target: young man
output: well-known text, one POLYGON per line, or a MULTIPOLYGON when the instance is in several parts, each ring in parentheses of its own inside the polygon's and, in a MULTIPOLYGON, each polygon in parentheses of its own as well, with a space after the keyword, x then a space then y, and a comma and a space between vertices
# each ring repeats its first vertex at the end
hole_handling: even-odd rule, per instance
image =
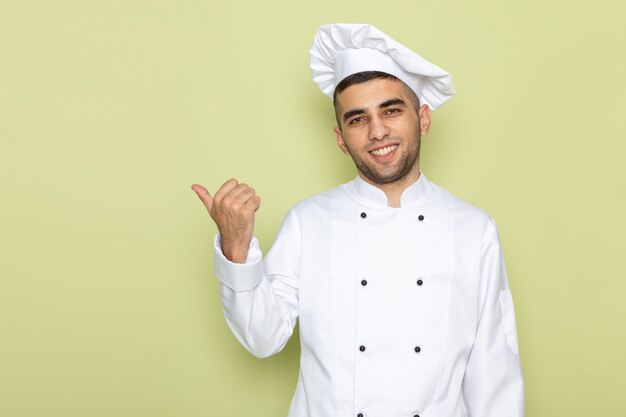
POLYGON ((221 282, 221 296, 227 323, 240 342, 255 355, 263 358, 281 350, 291 335, 296 321, 300 319, 301 369, 288 417, 324 417, 343 416, 366 417, 516 417, 524 415, 523 388, 512 300, 495 223, 486 213, 464 202, 428 180, 419 167, 420 138, 429 132, 431 111, 454 95, 450 75, 369 25, 326 25, 319 29, 310 52, 313 77, 324 93, 333 98, 338 126, 334 130, 339 147, 354 160, 359 175, 349 183, 301 201, 289 211, 271 250, 264 259, 253 235, 254 215, 261 202, 250 187, 231 178, 212 197, 203 186, 193 185, 220 230, 215 240, 215 271, 221 282))

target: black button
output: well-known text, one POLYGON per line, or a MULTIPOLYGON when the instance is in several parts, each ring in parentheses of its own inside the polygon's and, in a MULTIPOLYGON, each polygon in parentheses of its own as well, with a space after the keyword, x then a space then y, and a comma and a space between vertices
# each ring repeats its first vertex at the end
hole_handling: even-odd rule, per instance
POLYGON ((424 216, 423 215, 419 215, 418 218, 419 221, 423 221, 424 220, 424 216))
POLYGON ((361 345, 359 348, 360 351, 363 352, 367 349, 366 348, 364 345, 361 345))
POLYGON ((363 414, 362 413, 358 413, 357 416, 358 417, 363 417, 363 414))
POLYGON ((419 286, 423 285, 423 281, 420 279, 417 280, 417 285, 419 286))
POLYGON ((412 417, 421 417, 417 414, 416 414, 412 417))
POLYGON ((360 214, 361 218, 366 218, 367 216, 368 215, 364 212, 363 212, 360 214))
POLYGON ((362 286, 366 286, 367 285, 367 281, 366 280, 362 280, 361 283, 362 286))
POLYGON ((418 346, 416 346, 414 350, 415 350, 416 353, 419 353, 421 350, 422 349, 418 346))

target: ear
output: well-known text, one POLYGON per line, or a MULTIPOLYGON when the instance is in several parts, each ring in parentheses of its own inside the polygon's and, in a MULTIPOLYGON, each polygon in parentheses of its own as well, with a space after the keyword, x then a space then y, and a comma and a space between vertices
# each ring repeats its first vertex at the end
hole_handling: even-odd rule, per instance
POLYGON ((422 136, 426 136, 429 131, 431 120, 431 112, 430 108, 427 104, 423 104, 419 109, 418 112, 420 123, 420 130, 422 136))
POLYGON ((339 127, 334 127, 334 131, 336 138, 337 143, 340 148, 343 152, 344 154, 349 155, 349 151, 343 137, 343 134, 339 127))

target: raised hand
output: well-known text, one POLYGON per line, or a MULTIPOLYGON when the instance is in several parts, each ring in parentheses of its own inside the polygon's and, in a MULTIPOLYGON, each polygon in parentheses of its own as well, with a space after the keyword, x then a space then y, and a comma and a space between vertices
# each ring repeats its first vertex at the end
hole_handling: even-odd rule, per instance
POLYGON ((206 188, 198 184, 193 184, 191 188, 195 191, 219 229, 220 234, 222 251, 225 257, 234 263, 245 263, 250 242, 253 236, 255 213, 260 206, 260 199, 252 188, 245 184, 239 182, 235 179, 230 179, 219 188, 213 198, 206 188))

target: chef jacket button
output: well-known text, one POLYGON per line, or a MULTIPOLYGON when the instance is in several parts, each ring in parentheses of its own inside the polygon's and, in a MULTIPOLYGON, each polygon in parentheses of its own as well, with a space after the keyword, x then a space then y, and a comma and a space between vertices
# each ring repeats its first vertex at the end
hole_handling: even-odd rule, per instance
POLYGON ((421 351, 421 350, 420 346, 416 346, 414 349, 416 353, 422 352, 421 351))
POLYGON ((417 414, 416 414, 412 417, 421 417, 417 414))
POLYGON ((362 286, 366 286, 367 285, 367 281, 366 280, 362 280, 361 283, 362 286))
POLYGON ((361 345, 359 348, 360 351, 363 352, 367 349, 366 348, 364 345, 361 345))
POLYGON ((424 220, 424 216, 423 215, 419 215, 418 218, 419 221, 423 221, 424 220))
POLYGON ((362 218, 366 218, 367 216, 368 215, 364 212, 361 212, 360 217, 362 218))
POLYGON ((417 281, 417 285, 419 286, 423 285, 423 281, 422 279, 418 279, 417 281))
POLYGON ((358 413, 357 416, 358 417, 363 417, 363 414, 362 413, 358 413))

